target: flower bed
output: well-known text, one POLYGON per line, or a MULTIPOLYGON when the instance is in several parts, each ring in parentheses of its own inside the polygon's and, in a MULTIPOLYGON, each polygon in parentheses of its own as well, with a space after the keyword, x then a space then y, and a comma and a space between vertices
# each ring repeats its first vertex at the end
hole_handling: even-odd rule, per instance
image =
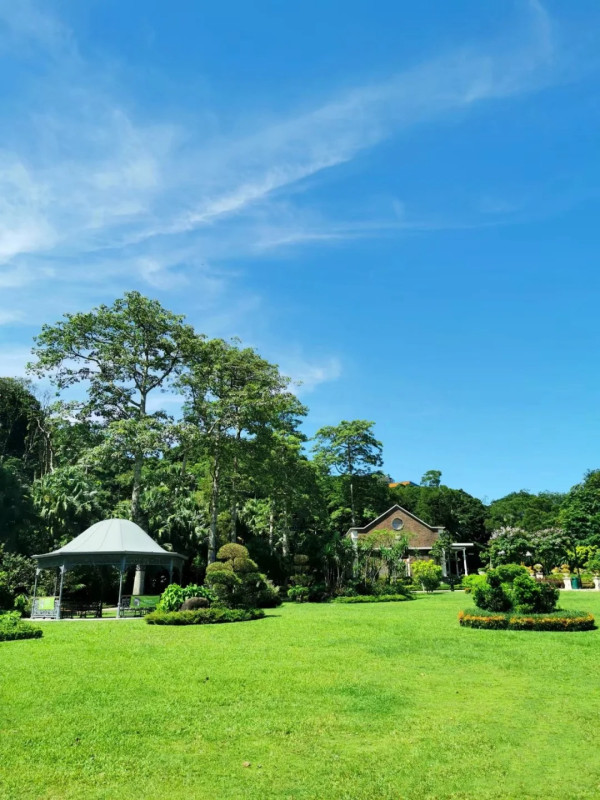
POLYGON ((391 594, 389 595, 368 595, 342 596, 335 598, 334 602, 338 603, 349 604, 371 603, 390 602, 399 602, 413 599, 412 597, 399 594, 391 594))
POLYGON ((19 614, 12 612, 13 613, 0 614, 0 642, 24 639, 41 638, 43 634, 42 629, 22 620, 19 614))
POLYGON ((186 611, 165 612, 157 611, 147 614, 144 618, 148 624, 157 625, 186 625, 213 624, 248 621, 262 618, 266 615, 262 609, 231 609, 219 607, 212 607, 186 611))
POLYGON ((492 612, 476 608, 459 611, 459 622, 461 626, 475 628, 548 631, 582 631, 591 630, 596 627, 594 617, 588 612, 582 612, 567 610, 560 610, 545 614, 533 614, 510 612, 504 613, 492 612))

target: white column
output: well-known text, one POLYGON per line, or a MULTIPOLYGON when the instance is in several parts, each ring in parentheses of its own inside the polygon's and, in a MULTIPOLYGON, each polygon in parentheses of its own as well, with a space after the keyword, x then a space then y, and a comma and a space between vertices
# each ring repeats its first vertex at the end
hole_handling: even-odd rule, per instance
POLYGON ((117 615, 116 613, 117 618, 120 618, 120 614, 122 601, 122 587, 123 581, 124 563, 122 562, 120 566, 119 594, 118 598, 117 615))
POLYGON ((468 571, 466 555, 466 548, 462 548, 463 556, 463 561, 464 565, 465 575, 468 575, 468 571))
POLYGON ((442 575, 443 577, 447 577, 448 573, 447 562, 447 558, 445 549, 442 549, 442 560, 441 558, 442 575))
POLYGON ((36 597, 37 593, 37 589, 38 577, 40 572, 40 568, 36 568, 35 572, 34 591, 32 600, 31 611, 31 618, 33 618, 36 597))
POLYGON ((133 588, 132 594, 137 596, 138 595, 143 595, 145 586, 145 566, 137 565, 135 571, 134 583, 133 588))
POLYGON ((57 619, 61 619, 61 608, 63 588, 64 579, 64 575, 66 571, 65 565, 60 566, 60 583, 58 604, 57 619))

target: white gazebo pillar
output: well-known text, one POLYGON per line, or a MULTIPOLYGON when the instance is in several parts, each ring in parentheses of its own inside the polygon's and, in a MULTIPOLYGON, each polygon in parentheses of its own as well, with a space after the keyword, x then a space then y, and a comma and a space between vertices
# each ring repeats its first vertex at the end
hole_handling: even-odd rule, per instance
POLYGON ((60 582, 58 602, 58 607, 57 612, 56 619, 61 619, 61 611, 62 597, 63 591, 64 577, 66 570, 64 563, 60 568, 60 582))
POLYGON ((144 594, 145 584, 145 571, 146 569, 144 565, 136 565, 134 581, 132 594, 136 596, 144 594))
POLYGON ((462 549, 463 556, 463 560, 465 575, 468 575, 468 569, 466 555, 466 549, 464 546, 462 549))
POLYGON ((442 560, 441 558, 442 575, 443 577, 447 577, 448 573, 448 569, 447 556, 445 549, 442 549, 442 560))
POLYGON ((119 593, 118 599, 117 614, 116 613, 117 618, 120 618, 121 607, 122 603, 122 595, 123 575, 125 568, 125 560, 123 559, 120 565, 119 593))

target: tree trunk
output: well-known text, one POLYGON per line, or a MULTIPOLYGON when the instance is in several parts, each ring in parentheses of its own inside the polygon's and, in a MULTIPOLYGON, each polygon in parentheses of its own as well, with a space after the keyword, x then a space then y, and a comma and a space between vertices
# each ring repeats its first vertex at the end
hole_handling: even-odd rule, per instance
POLYGON ((288 523, 287 502, 284 502, 283 515, 282 545, 282 554, 285 559, 289 554, 289 536, 288 523))
POLYGON ((133 472, 133 483, 131 501, 131 516, 133 521, 137 524, 142 525, 140 504, 142 477, 142 473, 143 455, 140 453, 136 453, 134 461, 133 472))
POLYGON ((208 546, 208 565, 216 561, 217 543, 217 529, 218 509, 219 487, 219 473, 220 467, 218 455, 215 455, 211 492, 211 516, 208 546))
POLYGON ((273 555, 274 549, 274 512, 273 507, 271 502, 270 506, 269 515, 268 542, 270 555, 273 555))
POLYGON ((351 510, 351 516, 352 526, 356 526, 355 502, 354 497, 354 493, 353 478, 351 473, 350 478, 350 488, 351 510))

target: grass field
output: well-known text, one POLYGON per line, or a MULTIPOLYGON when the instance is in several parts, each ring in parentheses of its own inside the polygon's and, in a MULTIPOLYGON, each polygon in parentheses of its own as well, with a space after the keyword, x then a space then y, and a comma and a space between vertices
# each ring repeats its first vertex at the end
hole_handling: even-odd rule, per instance
MULTIPOLYGON (((0 644, 0 797, 4 800, 106 800, 222 799, 366 800, 470 798, 600 798, 600 754, 598 724, 600 709, 600 631, 567 634, 460 629, 456 613, 472 601, 459 593, 419 597, 415 602, 367 605, 287 605, 257 622, 203 627, 155 627, 138 620, 44 623, 44 639, 0 644)), ((593 611, 600 620, 600 593, 562 593, 561 606, 593 611)))

